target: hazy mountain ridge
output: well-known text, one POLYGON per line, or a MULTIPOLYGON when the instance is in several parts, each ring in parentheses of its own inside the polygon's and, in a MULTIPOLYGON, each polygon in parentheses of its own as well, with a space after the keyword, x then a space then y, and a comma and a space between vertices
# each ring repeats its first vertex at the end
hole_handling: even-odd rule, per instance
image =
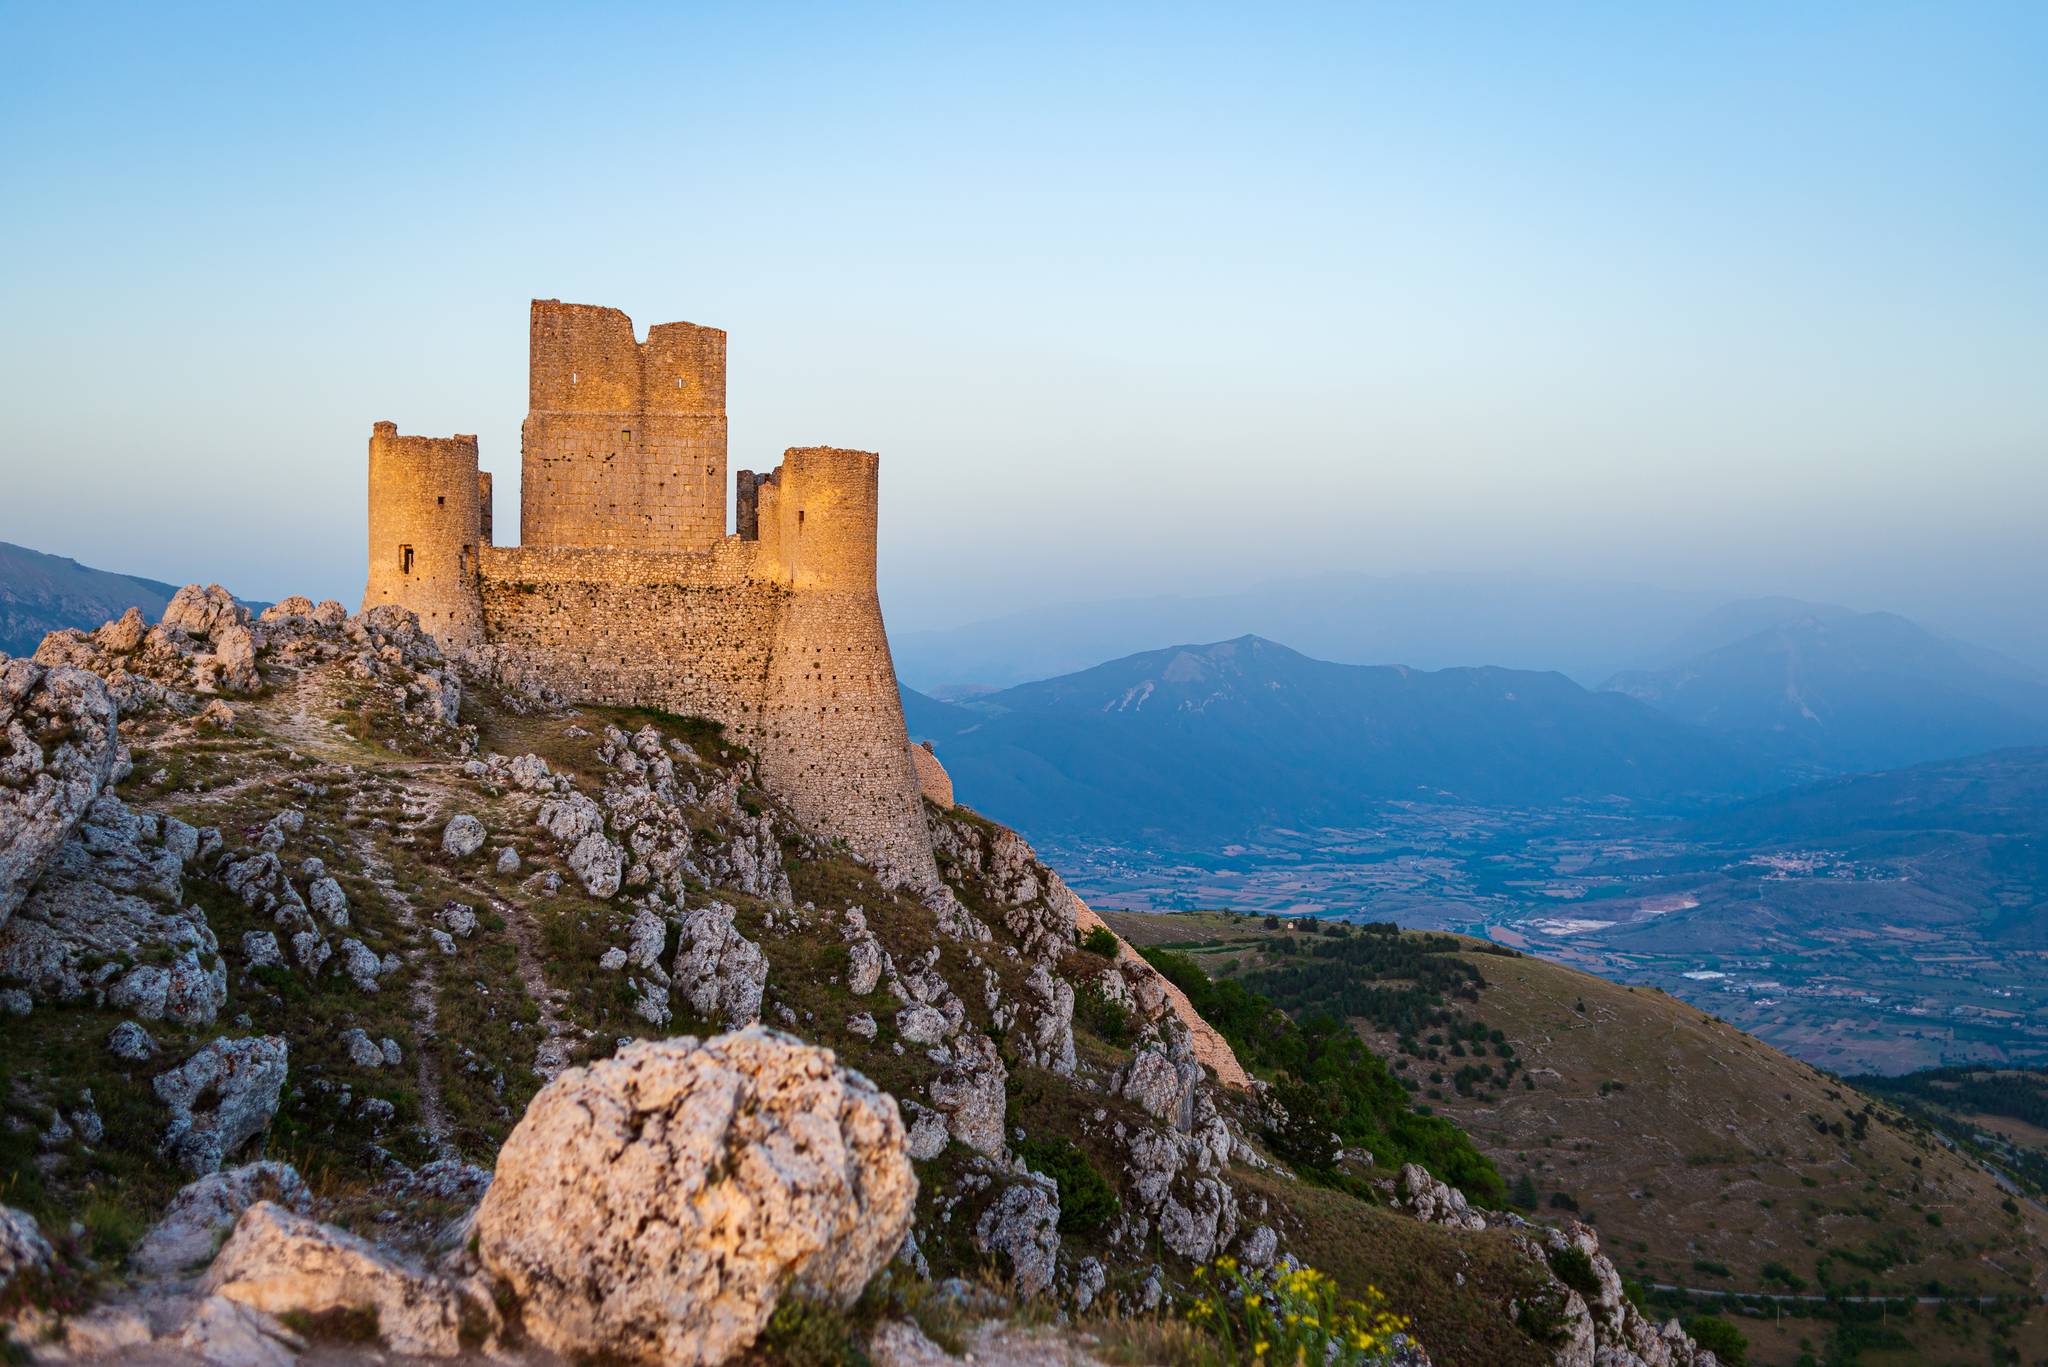
POLYGON ((891 635, 900 677, 925 691, 971 683, 1001 688, 1088 669, 1102 661, 1181 642, 1222 640, 1249 633, 1284 641, 1311 656, 1340 663, 1379 664, 1397 661, 1428 669, 1492 664, 1531 670, 1557 669, 1589 685, 1642 660, 1641 642, 1669 638, 1673 623, 1688 620, 1713 605, 1712 596, 1634 584, 1443 574, 1374 575, 1336 573, 1250 586, 1227 593, 1155 596, 1052 604, 947 628, 899 631, 891 635))
POLYGON ((1322 662, 1258 636, 1147 652, 1073 674, 950 704, 907 692, 906 709, 913 735, 934 740, 964 797, 1027 830, 1187 842, 1233 838, 1258 827, 1352 821, 1371 803, 1433 797, 1511 805, 1590 800, 1682 807, 1730 792, 1761 792, 1776 779, 1772 766, 1619 695, 1591 693, 1559 674, 1485 667, 1433 671, 1322 662))
POLYGON ((1949 641, 1897 615, 1823 608, 1786 617, 1750 634, 1660 669, 1624 671, 1607 680, 1602 689, 1631 696, 1690 724, 1816 771, 1879 770, 2017 745, 2048 743, 2048 683, 2025 666, 1981 648, 1949 641))

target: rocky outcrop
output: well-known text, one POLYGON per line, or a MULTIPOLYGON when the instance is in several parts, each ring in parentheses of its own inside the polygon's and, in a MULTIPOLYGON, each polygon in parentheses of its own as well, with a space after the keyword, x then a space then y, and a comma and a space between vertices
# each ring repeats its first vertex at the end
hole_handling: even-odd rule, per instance
POLYGON ((201 1283, 201 1291, 275 1316, 295 1311, 318 1315, 339 1310, 374 1310, 379 1340, 397 1353, 418 1356, 452 1356, 460 1352, 466 1310, 480 1332, 486 1316, 481 1307, 471 1310, 453 1281, 416 1270, 356 1236, 264 1201, 247 1208, 201 1283))
POLYGON ((225 1158, 266 1129, 276 1112, 287 1069, 287 1042, 279 1036, 213 1040, 178 1067, 157 1076, 152 1085, 157 1096, 171 1111, 163 1142, 164 1149, 191 1172, 200 1175, 217 1171, 225 1158))
POLYGON ((1149 1247, 1155 1238, 1170 1252, 1194 1262, 1205 1261, 1230 1248, 1239 1233, 1240 1215, 1236 1193, 1224 1177, 1234 1146, 1232 1132, 1218 1110, 1194 1057, 1186 1032, 1170 1014, 1161 1019, 1127 1065, 1111 1078, 1111 1087, 1138 1105, 1161 1125, 1112 1123, 1111 1134, 1125 1153, 1125 1206, 1110 1233, 1111 1245, 1127 1248, 1149 1247))
POLYGON ((978 1032, 959 1036, 951 1046, 949 1060, 927 1087, 931 1105, 946 1116, 947 1128, 952 1137, 985 1155, 998 1156, 1003 1153, 1007 1070, 993 1041, 978 1032))
POLYGON ((734 908, 717 902, 684 914, 678 929, 679 944, 671 972, 672 992, 699 1016, 735 1029, 758 1020, 769 967, 759 947, 739 933, 734 923, 734 908))
POLYGON ((103 793, 67 838, 15 916, 0 928, 0 975, 19 981, 35 1000, 50 1002, 92 1001, 143 1017, 201 1024, 211 1022, 226 999, 227 981, 216 938, 199 908, 182 906, 183 849, 198 849, 199 833, 174 819, 134 813, 113 793, 103 793))
POLYGON ((1203 1071, 1190 1052, 1174 1050, 1161 1040, 1135 1050, 1130 1061, 1111 1076, 1111 1091, 1134 1101, 1155 1118, 1167 1122, 1184 1133, 1192 1127, 1197 1086, 1203 1081, 1203 1071))
POLYGON ((83 670, 65 667, 48 668, 33 661, 0 657, 0 926, 4 926, 100 794, 127 771, 127 759, 117 731, 118 711, 102 680, 83 670))
POLYGON ((954 788, 948 772, 937 758, 931 742, 913 743, 908 747, 921 794, 927 800, 944 810, 951 810, 954 805, 954 788))
POLYGON ((1716 1355, 1696 1344, 1674 1319, 1660 1327, 1645 1318, 1624 1293, 1621 1276, 1603 1253, 1594 1230, 1574 1220, 1555 1228, 1535 1226, 1514 1216, 1507 1219, 1518 1231, 1516 1240, 1526 1259, 1543 1270, 1551 1283, 1549 1294, 1562 1308, 1566 1342, 1554 1358, 1559 1367, 1719 1367, 1716 1355), (1583 1257, 1582 1270, 1590 1270, 1592 1286, 1567 1286, 1553 1271, 1562 1254, 1583 1257))
POLYGON ((33 1216, 9 1206, 0 1205, 0 1293, 4 1293, 18 1277, 48 1269, 55 1255, 33 1216))
POLYGON ((1395 1184, 1395 1201, 1422 1222, 1481 1232, 1487 1228, 1486 1217, 1471 1208, 1463 1193, 1435 1178, 1417 1164, 1409 1163, 1402 1167, 1395 1184))
POLYGON ((1058 1191, 1052 1180, 1034 1172, 1026 1172, 1020 1180, 1009 1181, 996 1199, 983 1208, 974 1228, 975 1249, 985 1254, 1002 1256, 1009 1265, 1017 1295, 1024 1297, 1036 1296, 1050 1285, 1056 1272, 1061 1243, 1058 1227, 1061 1212, 1058 1191))
POLYGON ((247 610, 219 585, 186 585, 173 596, 157 626, 147 629, 135 609, 91 633, 70 629, 50 633, 36 650, 37 661, 91 669, 106 679, 117 702, 125 712, 179 701, 178 694, 251 694, 262 688, 258 657, 262 642, 247 610))
POLYGON ((830 1052, 757 1028, 700 1041, 691 1037, 629 1044, 612 1060, 563 1072, 538 1094, 500 1153, 497 1175, 476 1217, 477 1255, 518 1298, 526 1331, 561 1355, 671 1364, 720 1363, 753 1341, 785 1288, 847 1305, 900 1245, 911 1221, 917 1190, 896 1105, 862 1076, 839 1068, 830 1052))
POLYGON ((1077 1062, 1073 1032, 1074 986, 1063 978, 1055 977, 1043 963, 1034 966, 1027 980, 1024 1007, 1014 1035, 1020 1057, 1026 1063, 1064 1074, 1072 1074, 1077 1062))
MULTIPOLYGON (((1119 940, 1116 969, 1148 1017, 1156 1015, 1159 1006, 1170 1012, 1187 1032, 1194 1058, 1214 1075, 1219 1083, 1236 1090, 1250 1090, 1251 1081, 1226 1040, 1200 1016, 1184 993, 1142 959, 1130 946, 1119 940)), ((1083 935, 1106 924, 1060 881, 1058 885, 1064 903, 1070 908, 1076 932, 1083 935)))
POLYGON ((171 1276, 206 1263, 243 1213, 259 1201, 271 1201, 303 1215, 310 1205, 310 1193, 295 1168, 287 1164, 262 1160, 207 1175, 183 1187, 130 1256, 131 1267, 147 1276, 171 1276))

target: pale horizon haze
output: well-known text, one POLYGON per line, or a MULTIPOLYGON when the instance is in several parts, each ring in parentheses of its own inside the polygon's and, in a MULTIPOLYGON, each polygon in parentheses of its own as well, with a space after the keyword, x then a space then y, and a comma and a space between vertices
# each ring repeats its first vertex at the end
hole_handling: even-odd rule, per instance
POLYGON ((1065 601, 1208 593, 1326 573, 1481 575, 1646 584, 1716 599, 1776 593, 1897 611, 2041 665, 2048 646, 2048 7, 1973 5, 994 7, 351 7, 347 9, 0 6, 7 78, 0 82, 0 539, 161 580, 217 580, 250 597, 361 597, 366 438, 383 418, 414 434, 478 433, 501 541, 515 539, 529 299, 555 297, 728 330, 732 468, 768 469, 786 446, 828 443, 883 454, 882 587, 892 630, 921 631, 1065 601))

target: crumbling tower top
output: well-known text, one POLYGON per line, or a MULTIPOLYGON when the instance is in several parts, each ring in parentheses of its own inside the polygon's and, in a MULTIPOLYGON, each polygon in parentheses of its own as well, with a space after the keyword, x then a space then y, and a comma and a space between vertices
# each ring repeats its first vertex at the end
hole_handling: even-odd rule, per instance
POLYGON ((534 547, 606 547, 651 550, 706 550, 724 534, 726 514, 727 425, 724 406, 726 333, 684 322, 655 325, 644 343, 636 340, 630 317, 617 309, 536 299, 531 308, 529 413, 522 431, 521 542, 534 547))

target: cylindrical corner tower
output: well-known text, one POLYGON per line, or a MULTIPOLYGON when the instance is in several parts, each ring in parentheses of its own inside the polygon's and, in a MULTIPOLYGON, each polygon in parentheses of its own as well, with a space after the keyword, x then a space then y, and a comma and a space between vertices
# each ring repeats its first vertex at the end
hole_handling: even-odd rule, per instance
POLYGON ((838 448, 789 448, 776 475, 775 519, 778 523, 780 560, 793 587, 871 593, 876 589, 876 571, 879 457, 875 453, 838 448))
POLYGON ((451 651, 467 650, 482 642, 482 613, 478 582, 479 547, 482 543, 477 440, 472 434, 437 438, 399 435, 394 423, 380 422, 374 426, 368 454, 368 576, 362 609, 394 603, 417 613, 421 627, 451 651))
POLYGON ((756 715, 755 745, 761 779, 811 825, 849 840, 882 870, 885 880, 923 890, 938 883, 876 586, 878 455, 829 447, 789 449, 776 473, 756 488, 760 529, 758 560, 766 575, 786 583, 788 592, 772 643, 763 704, 756 715))

